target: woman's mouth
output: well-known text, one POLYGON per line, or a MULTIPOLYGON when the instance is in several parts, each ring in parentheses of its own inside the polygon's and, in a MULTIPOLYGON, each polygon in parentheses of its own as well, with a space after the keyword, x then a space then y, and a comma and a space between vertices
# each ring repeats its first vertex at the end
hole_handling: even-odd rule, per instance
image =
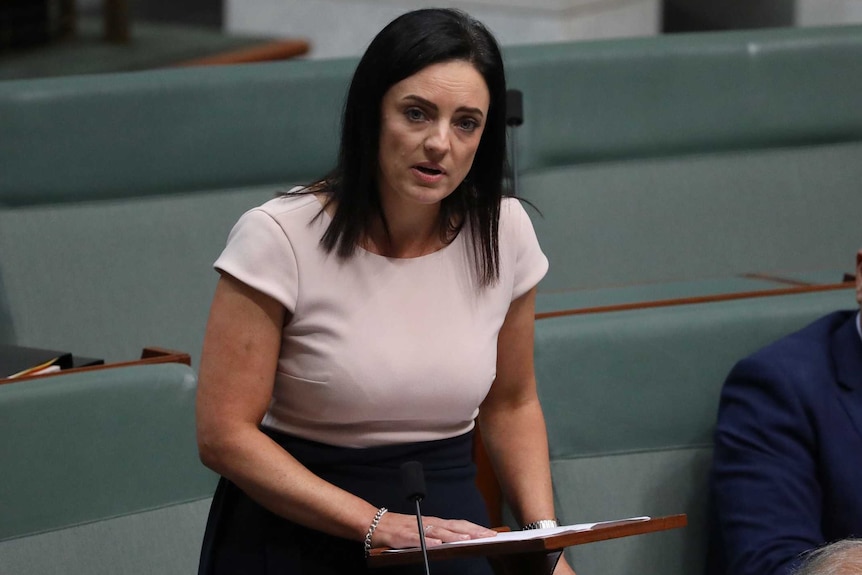
POLYGON ((445 174, 445 170, 437 166, 425 165, 414 165, 412 169, 414 173, 422 181, 431 183, 439 181, 445 174))

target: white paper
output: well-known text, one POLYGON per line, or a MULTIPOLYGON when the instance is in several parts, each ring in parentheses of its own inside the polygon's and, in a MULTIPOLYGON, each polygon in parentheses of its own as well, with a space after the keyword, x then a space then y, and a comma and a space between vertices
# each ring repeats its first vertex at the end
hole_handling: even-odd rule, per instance
MULTIPOLYGON (((575 524, 542 529, 501 532, 491 537, 452 542, 433 547, 434 549, 469 544, 477 545, 509 541, 520 541, 573 532, 588 531, 595 527, 610 523, 643 521, 650 520, 649 515, 630 518, 592 523, 575 524)), ((408 549, 393 549, 385 551, 385 553, 393 553, 416 550, 416 547, 408 549)))

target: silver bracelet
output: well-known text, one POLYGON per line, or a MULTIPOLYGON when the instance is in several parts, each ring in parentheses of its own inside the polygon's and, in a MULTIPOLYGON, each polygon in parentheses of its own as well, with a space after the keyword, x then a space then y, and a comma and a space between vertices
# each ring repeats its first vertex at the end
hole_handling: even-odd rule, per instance
POLYGON ((523 526, 521 530, 533 530, 538 529, 553 528, 558 527, 558 521, 555 519, 543 519, 545 520, 540 520, 529 523, 523 526))
POLYGON ((377 511, 369 527, 365 537, 364 546, 365 554, 366 558, 370 553, 371 549, 371 542, 373 534, 377 527, 382 516, 388 511, 385 507, 380 507, 377 511))

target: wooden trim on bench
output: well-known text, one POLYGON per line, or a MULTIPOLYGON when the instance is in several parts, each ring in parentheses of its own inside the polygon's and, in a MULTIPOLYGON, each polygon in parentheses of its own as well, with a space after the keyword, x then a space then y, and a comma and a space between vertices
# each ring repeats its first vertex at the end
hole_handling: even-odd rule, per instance
POLYGON ((221 53, 209 56, 183 61, 175 64, 176 67, 237 64, 290 59, 307 53, 310 48, 308 41, 301 39, 289 39, 269 42, 256 46, 221 53))
POLYGON ((718 302, 763 297, 789 295, 849 289, 855 285, 852 281, 843 283, 820 285, 802 285, 792 287, 704 296, 689 297, 611 305, 580 308, 537 313, 534 318, 542 319, 574 315, 622 311, 652 308, 718 302))
POLYGON ((0 384, 17 382, 43 378, 61 376, 73 373, 80 373, 114 368, 165 363, 180 363, 191 367, 191 359, 188 353, 157 347, 151 346, 143 348, 140 359, 128 361, 65 369, 44 374, 27 376, 9 379, 0 379, 0 384))

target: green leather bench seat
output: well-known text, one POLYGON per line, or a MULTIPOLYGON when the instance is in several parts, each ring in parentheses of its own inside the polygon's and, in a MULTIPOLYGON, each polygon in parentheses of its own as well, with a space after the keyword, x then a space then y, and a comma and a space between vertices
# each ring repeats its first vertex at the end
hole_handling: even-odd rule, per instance
POLYGON ((506 53, 510 83, 524 92, 524 125, 515 129, 521 193, 545 214, 533 221, 552 266, 541 290, 588 289, 635 283, 674 282, 770 271, 841 268, 862 242, 862 233, 852 215, 862 208, 862 109, 857 103, 862 84, 862 28, 852 26, 815 29, 780 29, 684 35, 571 45, 528 46, 506 53))
POLYGON ((637 282, 652 283, 685 281, 742 274, 852 268, 852 256, 862 244, 858 213, 862 213, 862 142, 640 159, 575 166, 532 173, 521 178, 521 192, 543 213, 532 218, 552 267, 541 285, 543 290, 594 288, 637 282))
POLYGON ((735 362, 770 342, 836 309, 852 309, 856 304, 852 287, 841 290, 540 319, 536 322, 535 357, 539 393, 547 422, 557 511, 561 522, 576 523, 643 515, 688 514, 689 526, 683 529, 572 548, 569 552, 578 573, 624 573, 696 575, 702 573, 705 559, 707 474, 711 458, 712 436, 721 385, 735 362))
POLYGON ((25 206, 0 211, 0 270, 9 302, 10 330, 19 345, 68 350, 77 355, 105 358, 108 362, 135 359, 143 346, 154 345, 189 352, 195 364, 199 358, 211 298, 218 277, 211 267, 224 245, 232 225, 244 211, 271 198, 282 188, 275 185, 252 188, 213 190, 205 194, 191 193, 137 197, 121 200, 25 206))
POLYGON ((4 470, 0 490, 0 572, 5 575, 98 574, 178 574, 195 572, 209 503, 216 477, 200 463, 197 454, 194 423, 195 374, 189 367, 177 363, 107 369, 0 385, 0 464, 4 470))
POLYGON ((129 198, 146 195, 200 192, 266 184, 306 181, 322 174, 333 165, 340 111, 353 62, 332 60, 189 68, 143 72, 0 82, 0 157, 4 166, 4 176, 0 182, 0 207, 129 198))
MULTIPOLYGON (((667 283, 669 293, 686 284, 694 290, 682 297, 714 294, 700 280, 779 270, 786 273, 849 267, 845 261, 862 243, 856 219, 862 198, 858 191, 862 162, 862 109, 857 104, 862 85, 862 26, 821 29, 767 30, 514 47, 505 49, 510 85, 524 91, 525 124, 515 131, 522 193, 544 212, 533 221, 552 266, 540 292, 613 289, 595 300, 649 300, 655 288, 647 286, 641 296, 613 291, 622 286, 667 283)), ((112 361, 130 359, 146 344, 187 350, 196 363, 216 275, 209 269, 238 215, 283 188, 321 176, 334 162, 341 105, 355 59, 305 61, 0 82, 0 339, 24 345, 63 349, 112 361)))
MULTIPOLYGON (((337 59, 0 82, 0 154, 5 172, 0 184, 0 206, 135 197, 140 195, 302 181, 319 175, 333 164, 343 96, 356 59, 337 59)), ((504 50, 510 87, 524 91, 525 124, 517 130, 519 167, 526 175, 546 169, 641 158, 856 142, 862 140, 862 112, 855 102, 862 85, 858 62, 862 52, 862 26, 815 29, 763 30, 510 47, 504 50)))
POLYGON ((693 155, 723 151, 781 148, 860 141, 862 137, 862 112, 855 97, 862 88, 862 72, 857 65, 862 55, 862 26, 780 29, 668 35, 645 38, 522 46, 511 48, 505 52, 509 85, 524 92, 524 125, 517 129, 519 167, 527 174, 552 168, 653 157, 693 155))

